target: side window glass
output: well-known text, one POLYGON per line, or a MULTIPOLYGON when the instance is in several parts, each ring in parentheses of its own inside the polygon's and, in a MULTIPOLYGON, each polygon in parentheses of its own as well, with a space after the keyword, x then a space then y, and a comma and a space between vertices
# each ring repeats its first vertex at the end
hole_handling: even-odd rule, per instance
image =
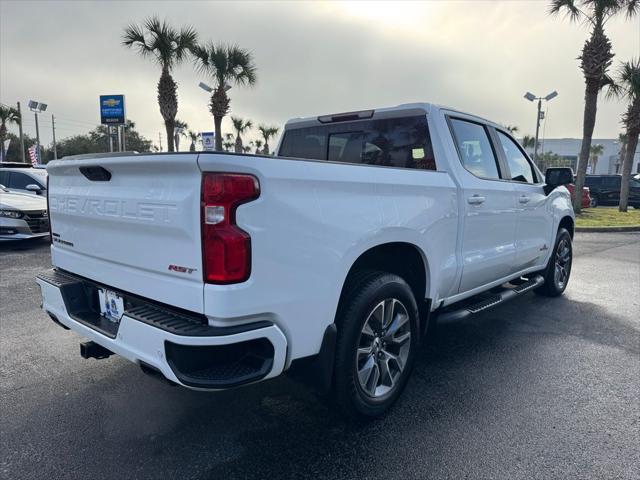
POLYGON ((3 186, 8 187, 9 174, 5 171, 0 171, 0 185, 5 185, 3 186))
POLYGON ((621 184, 620 177, 604 177, 603 180, 603 186, 606 188, 614 188, 612 189, 620 188, 621 184))
POLYGON ((481 178, 490 179, 499 179, 499 174, 495 155, 491 146, 486 129, 482 125, 458 119, 451 119, 451 123, 463 166, 474 175, 481 178))
POLYGON ((505 135, 504 133, 497 131, 498 136, 504 152, 511 174, 510 180, 526 183, 535 183, 535 178, 532 167, 528 160, 512 139, 505 135))
POLYGON ((27 175, 22 173, 16 172, 11 172, 11 177, 10 182, 11 184, 11 188, 18 189, 25 189, 26 186, 30 184, 36 184, 37 182, 27 175))

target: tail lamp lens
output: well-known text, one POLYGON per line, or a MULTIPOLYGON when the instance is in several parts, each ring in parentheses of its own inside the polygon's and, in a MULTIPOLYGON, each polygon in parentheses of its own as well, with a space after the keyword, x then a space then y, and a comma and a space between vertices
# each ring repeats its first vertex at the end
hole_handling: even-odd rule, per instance
POLYGON ((251 241, 250 236, 236 225, 236 210, 238 206, 256 199, 259 195, 259 182, 254 176, 243 174, 207 173, 203 175, 202 192, 202 209, 201 218, 204 280, 206 283, 225 284, 242 282, 248 279, 251 271, 251 241))

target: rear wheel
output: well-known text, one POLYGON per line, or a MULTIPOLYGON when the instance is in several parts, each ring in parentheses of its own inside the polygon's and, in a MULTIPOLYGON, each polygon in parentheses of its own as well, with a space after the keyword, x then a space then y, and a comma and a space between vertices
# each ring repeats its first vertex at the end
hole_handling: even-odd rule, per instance
POLYGON ((412 290, 404 280, 396 275, 379 272, 372 272, 360 276, 349 286, 337 320, 338 332, 332 396, 336 404, 348 415, 357 418, 369 418, 381 415, 388 410, 397 399, 407 383, 413 364, 417 341, 418 310, 412 290))
POLYGON ((555 247, 546 269, 542 273, 546 282, 542 286, 535 290, 536 293, 545 296, 554 297, 562 295, 568 284, 571 271, 573 254, 572 253, 572 241, 571 236, 565 228, 559 228, 555 247))
POLYGON ((592 195, 590 201, 590 207, 593 208, 597 207, 599 203, 599 201, 597 195, 592 195))

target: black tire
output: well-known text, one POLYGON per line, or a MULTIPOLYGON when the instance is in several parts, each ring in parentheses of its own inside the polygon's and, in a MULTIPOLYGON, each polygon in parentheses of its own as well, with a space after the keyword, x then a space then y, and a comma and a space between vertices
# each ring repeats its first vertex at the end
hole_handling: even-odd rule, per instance
POLYGON ((599 203, 599 200, 597 195, 591 195, 590 205, 590 208, 594 208, 598 207, 599 203))
POLYGON ((393 405, 405 387, 412 369, 418 342, 418 309, 412 290, 400 276, 382 272, 364 272, 354 276, 347 286, 336 321, 338 331, 331 398, 343 413, 355 419, 368 419, 382 415, 393 405), (392 333, 382 325, 380 331, 370 327, 371 335, 365 332, 366 325, 373 328, 381 309, 392 312, 394 316, 386 327, 394 324, 403 325, 392 333), (406 332, 411 333, 404 343, 396 345, 396 334, 406 337, 406 332), (370 372, 377 370, 379 378, 372 374, 366 375, 367 367, 369 363, 379 365, 374 368, 369 367, 370 372), (395 348, 399 348, 397 358, 403 356, 406 360, 399 362, 393 359, 395 348), (371 345, 370 353, 363 353, 368 347, 369 340, 371 345), (365 376, 367 385, 362 385, 365 376), (385 382, 383 377, 390 381, 385 382))
POLYGON ((542 286, 533 291, 540 295, 550 297, 556 297, 562 295, 568 284, 570 277, 573 255, 571 234, 565 229, 559 228, 553 252, 549 260, 547 267, 541 273, 544 277, 545 282, 542 286), (556 275, 556 265, 560 269, 558 275, 556 275))

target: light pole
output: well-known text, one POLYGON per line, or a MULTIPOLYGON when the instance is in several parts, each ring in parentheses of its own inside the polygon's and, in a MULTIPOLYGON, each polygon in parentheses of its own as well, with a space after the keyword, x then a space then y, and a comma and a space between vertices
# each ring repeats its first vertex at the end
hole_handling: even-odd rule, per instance
POLYGON ((524 98, 532 102, 538 99, 537 111, 536 130, 534 146, 534 154, 533 161, 537 164, 538 143, 540 122, 544 117, 544 112, 541 111, 542 105, 542 100, 549 101, 557 96, 558 92, 555 90, 544 97, 538 97, 531 92, 527 92, 524 96, 524 98))
MULTIPOLYGON (((213 92, 214 88, 210 86, 203 82, 200 82, 198 86, 202 89, 208 93, 209 93, 213 92)), ((220 132, 216 132, 215 129, 215 119, 214 121, 214 135, 222 140, 222 133, 220 132)), ((229 91, 232 87, 228 84, 224 84, 224 90, 225 92, 229 91)))
POLYGON ((38 157, 38 161, 41 161, 41 151, 39 135, 38 114, 44 112, 47 108, 47 104, 31 100, 30 100, 28 104, 29 109, 34 112, 35 118, 36 134, 36 138, 38 157))

